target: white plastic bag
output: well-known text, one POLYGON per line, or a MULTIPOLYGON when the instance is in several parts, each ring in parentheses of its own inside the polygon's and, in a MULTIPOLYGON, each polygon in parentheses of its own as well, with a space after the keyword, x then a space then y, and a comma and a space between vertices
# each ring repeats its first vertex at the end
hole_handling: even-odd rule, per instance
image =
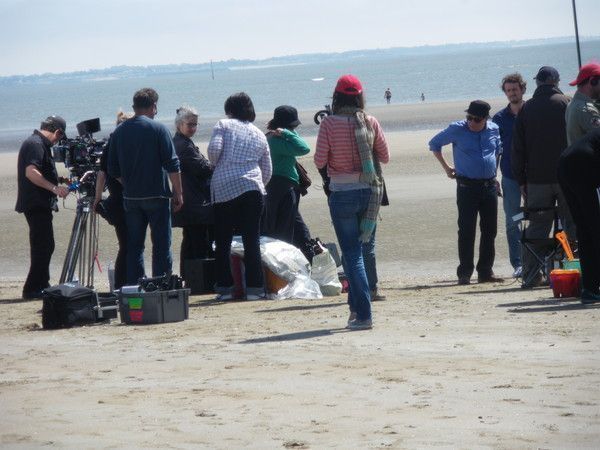
MULTIPOLYGON (((288 285, 283 288, 276 294, 272 294, 268 297, 278 299, 296 298, 305 299, 317 299, 322 298, 321 290, 317 282, 311 279, 310 264, 303 254, 297 247, 282 241, 261 235, 260 240, 260 247, 262 263, 271 270, 274 274, 287 281, 288 285)), ((234 236, 232 242, 231 253, 243 257, 244 253, 243 244, 240 236, 234 236)))
POLYGON ((313 257, 312 270, 311 276, 313 280, 317 282, 323 295, 326 296, 336 296, 340 294, 342 290, 342 286, 339 280, 336 265, 334 260, 329 252, 326 248, 322 253, 318 254, 313 257))

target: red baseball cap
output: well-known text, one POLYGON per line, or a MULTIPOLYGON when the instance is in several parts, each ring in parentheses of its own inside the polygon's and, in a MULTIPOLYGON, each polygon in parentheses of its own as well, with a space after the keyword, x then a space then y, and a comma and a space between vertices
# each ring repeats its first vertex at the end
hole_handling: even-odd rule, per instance
POLYGON ((580 84, 588 79, 592 77, 600 77, 600 64, 596 63, 590 63, 581 67, 577 77, 574 81, 570 82, 569 85, 574 86, 580 84))
POLYGON ((360 80, 356 77, 350 74, 341 76, 338 80, 335 88, 335 92, 353 96, 361 95, 363 89, 360 80))

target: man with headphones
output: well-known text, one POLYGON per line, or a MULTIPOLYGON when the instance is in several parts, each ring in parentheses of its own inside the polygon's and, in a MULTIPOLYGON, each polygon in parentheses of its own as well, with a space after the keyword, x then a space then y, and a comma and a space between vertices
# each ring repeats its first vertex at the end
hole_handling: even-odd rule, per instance
POLYGON ((592 63, 582 66, 576 79, 569 84, 572 86, 577 86, 577 91, 566 110, 566 124, 568 145, 572 145, 577 140, 592 130, 600 128, 600 111, 594 102, 600 100, 600 64, 596 63, 592 63))
POLYGON ((22 298, 27 300, 41 298, 43 289, 49 287, 49 267, 55 244, 54 239, 52 221, 52 211, 58 211, 57 204, 57 197, 65 198, 69 193, 66 187, 58 185, 58 177, 52 153, 51 147, 66 136, 66 122, 61 116, 50 116, 41 122, 40 130, 34 130, 33 134, 23 142, 18 155, 18 185, 17 200, 15 210, 25 215, 29 228, 30 254, 30 269, 23 288, 22 298))

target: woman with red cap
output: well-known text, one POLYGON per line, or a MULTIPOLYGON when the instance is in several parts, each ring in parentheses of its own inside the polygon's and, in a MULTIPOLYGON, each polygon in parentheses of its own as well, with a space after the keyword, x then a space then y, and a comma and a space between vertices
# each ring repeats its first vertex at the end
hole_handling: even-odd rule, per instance
POLYGON ((372 325, 370 290, 363 258, 363 244, 373 243, 377 217, 383 194, 383 188, 380 163, 387 163, 389 159, 389 152, 384 134, 378 121, 364 112, 365 104, 362 85, 359 79, 352 75, 345 75, 339 78, 333 94, 332 107, 333 115, 326 117, 321 123, 317 139, 316 150, 314 158, 317 168, 322 169, 326 167, 330 180, 329 188, 331 192, 328 200, 332 221, 343 256, 344 270, 349 282, 348 301, 350 308, 350 315, 347 328, 352 330, 371 329, 372 325))

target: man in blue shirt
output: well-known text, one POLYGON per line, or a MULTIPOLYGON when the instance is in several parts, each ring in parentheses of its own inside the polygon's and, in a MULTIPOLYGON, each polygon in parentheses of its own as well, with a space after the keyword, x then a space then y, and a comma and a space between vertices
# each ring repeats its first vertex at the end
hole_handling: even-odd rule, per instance
POLYGON ((500 168, 502 175, 503 206, 505 214, 505 223, 510 262, 514 270, 513 277, 520 277, 522 269, 520 234, 518 223, 513 220, 513 216, 517 215, 521 210, 521 193, 519 184, 512 173, 510 157, 514 124, 518 113, 523 105, 523 98, 526 88, 526 83, 518 72, 505 76, 502 81, 501 87, 509 102, 507 106, 493 116, 493 122, 498 125, 502 144, 505 150, 502 154, 500 162, 500 168))
POLYGON ((134 94, 133 101, 134 117, 119 125, 111 137, 108 161, 108 173, 123 184, 123 194, 127 234, 127 285, 135 285, 144 274, 144 246, 147 227, 151 226, 152 250, 152 276, 170 275, 172 270, 170 198, 175 213, 183 204, 180 168, 170 133, 164 125, 153 120, 157 112, 158 95, 154 89, 144 88, 134 94), (173 189, 172 194, 167 178, 170 179, 173 189))
POLYGON ((448 177, 457 180, 458 236, 459 265, 457 269, 458 284, 463 285, 469 284, 474 268, 474 249, 477 219, 479 213, 481 234, 478 263, 476 267, 479 283, 503 281, 495 276, 492 269, 495 256, 494 242, 497 231, 497 213, 499 185, 496 179, 497 159, 502 150, 498 127, 494 122, 488 121, 490 106, 486 101, 476 100, 470 103, 465 120, 455 122, 432 138, 429 144, 430 149, 445 171, 448 177), (454 167, 449 165, 442 154, 442 147, 452 143, 454 167))

